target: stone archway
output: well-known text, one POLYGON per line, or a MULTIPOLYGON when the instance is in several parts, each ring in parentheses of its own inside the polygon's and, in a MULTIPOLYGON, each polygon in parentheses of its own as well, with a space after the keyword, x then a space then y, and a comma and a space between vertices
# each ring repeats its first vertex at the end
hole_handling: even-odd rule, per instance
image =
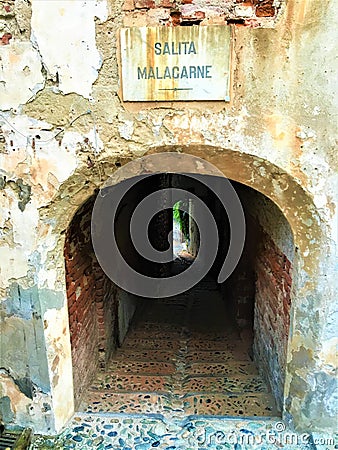
MULTIPOLYGON (((283 414, 285 419, 292 418, 299 429, 304 429, 307 425, 304 412, 306 399, 312 388, 305 383, 303 391, 294 391, 293 386, 295 374, 300 367, 304 372, 304 352, 309 361, 309 366, 315 364, 313 355, 319 343, 313 339, 316 333, 313 328, 315 310, 306 310, 307 299, 315 295, 319 281, 320 246, 323 236, 316 210, 310 198, 297 182, 288 174, 266 160, 249 155, 205 146, 195 146, 178 149, 171 147, 153 149, 152 152, 175 151, 190 153, 209 161, 222 171, 226 177, 251 187, 271 199, 279 208, 287 219, 293 232, 296 251, 293 267, 293 278, 294 282, 292 294, 291 329, 289 339, 283 414), (305 325, 301 322, 306 314, 307 321, 305 325)), ((52 392, 54 418, 57 432, 74 411, 69 332, 63 260, 64 232, 78 207, 92 194, 93 188, 101 186, 96 178, 88 179, 79 171, 60 188, 58 199, 41 213, 42 220, 53 220, 56 225, 53 232, 57 243, 53 252, 55 265, 59 278, 58 304, 49 303, 44 315, 45 325, 45 334, 52 392)), ((115 171, 109 161, 100 161, 101 170, 107 177, 115 171)))

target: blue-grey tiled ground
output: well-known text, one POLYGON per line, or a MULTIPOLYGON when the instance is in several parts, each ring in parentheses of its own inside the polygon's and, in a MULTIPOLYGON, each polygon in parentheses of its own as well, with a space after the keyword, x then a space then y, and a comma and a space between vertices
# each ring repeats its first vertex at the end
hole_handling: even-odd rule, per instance
MULTIPOLYGON (((151 450, 155 448, 159 450, 225 450, 229 449, 238 450, 271 450, 275 449, 294 450, 312 450, 316 448, 310 436, 298 434, 293 434, 290 429, 285 429, 284 423, 277 419, 228 419, 196 417, 177 418, 173 417, 167 418, 159 416, 143 416, 77 413, 65 430, 57 438, 36 436, 30 450, 57 449, 93 449, 102 450, 106 449, 123 450, 151 450)), ((333 449, 338 447, 328 445, 319 447, 323 449, 333 449)))

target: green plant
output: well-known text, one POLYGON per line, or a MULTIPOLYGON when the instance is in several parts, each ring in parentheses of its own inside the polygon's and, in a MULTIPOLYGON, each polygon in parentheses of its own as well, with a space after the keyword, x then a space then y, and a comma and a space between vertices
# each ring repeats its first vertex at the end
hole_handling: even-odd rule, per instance
POLYGON ((187 210, 187 204, 186 204, 182 201, 178 201, 173 207, 173 217, 175 221, 179 224, 182 234, 183 233, 184 238, 188 243, 189 239, 189 216, 187 212, 182 209, 183 205, 187 210))

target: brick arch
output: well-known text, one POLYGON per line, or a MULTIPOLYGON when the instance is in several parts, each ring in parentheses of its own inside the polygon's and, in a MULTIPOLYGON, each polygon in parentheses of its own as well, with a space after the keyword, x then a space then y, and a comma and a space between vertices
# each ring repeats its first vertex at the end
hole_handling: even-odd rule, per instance
MULTIPOLYGON (((314 268, 317 264, 321 252, 320 247, 314 248, 312 244, 314 238, 321 242, 323 232, 317 210, 310 196, 293 176, 271 162, 255 155, 203 145, 191 145, 186 147, 166 146, 153 148, 147 154, 166 152, 181 152, 199 157, 211 163, 228 178, 246 185, 263 194, 274 202, 279 208, 288 221, 292 229, 296 245, 305 256, 307 269, 314 268), (310 246, 312 250, 308 256, 310 246)), ((61 233, 66 229, 77 209, 92 196, 94 192, 102 187, 107 179, 113 175, 117 168, 111 160, 105 158, 96 162, 101 167, 100 173, 86 174, 83 167, 77 169, 71 177, 60 186, 57 197, 50 206, 43 210, 41 216, 47 218, 52 216, 56 224, 55 230, 61 233)), ((136 158, 129 157, 122 160, 118 165, 127 163, 136 158)))
MULTIPOLYGON (((310 325, 306 336, 301 336, 299 321, 302 315, 301 306, 303 301, 307 296, 316 295, 316 278, 318 274, 321 245, 325 240, 316 209, 310 197, 292 176, 269 161, 256 156, 208 146, 196 146, 178 147, 169 146, 150 149, 150 153, 177 151, 195 155, 208 161, 218 168, 228 178, 248 186, 263 194, 274 202, 285 216, 291 227, 297 252, 293 266, 294 273, 307 275, 304 277, 296 276, 292 294, 291 329, 288 348, 288 363, 284 395, 284 418, 292 417, 299 428, 305 427, 302 410, 306 400, 307 390, 299 394, 298 405, 290 401, 289 394, 292 389, 293 377, 297 370, 297 363, 294 359, 294 355, 298 350, 301 342, 314 337, 311 322, 315 322, 315 317, 311 318, 312 311, 307 311, 310 325), (310 283, 306 281, 306 277, 312 279, 310 283), (315 239, 317 244, 312 244, 315 239)), ((55 263, 64 277, 64 260, 63 256, 64 234, 76 211, 102 184, 98 173, 91 176, 86 176, 82 167, 60 187, 57 198, 50 207, 44 209, 41 216, 43 220, 53 220, 55 224, 54 232, 57 237, 57 244, 55 250, 55 263)), ((60 429, 75 409, 71 400, 67 406, 63 407, 65 396, 69 399, 73 396, 72 386, 65 380, 71 375, 70 344, 67 308, 62 309, 60 320, 65 324, 64 349, 57 349, 58 359, 58 377, 54 384, 52 374, 56 367, 52 367, 54 359, 49 359, 56 423, 56 430, 60 429), (68 393, 64 392, 67 385, 68 393)), ((106 179, 114 173, 117 167, 108 158, 99 160, 101 174, 104 173, 106 179)), ((53 336, 46 336, 47 354, 55 350, 52 346, 53 336)), ((61 287, 64 297, 64 306, 68 305, 65 286, 61 287)), ((313 346, 319 345, 314 341, 313 346)))

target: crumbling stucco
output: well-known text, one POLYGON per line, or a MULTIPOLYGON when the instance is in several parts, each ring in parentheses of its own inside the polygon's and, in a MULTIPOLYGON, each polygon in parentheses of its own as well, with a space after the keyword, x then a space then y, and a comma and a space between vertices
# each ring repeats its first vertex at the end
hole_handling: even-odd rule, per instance
POLYGON ((37 92, 43 88, 45 82, 42 72, 42 65, 40 55, 33 47, 30 42, 22 42, 14 40, 7 45, 0 46, 0 108, 3 110, 15 109, 30 100, 37 92))
POLYGON ((32 41, 39 50, 45 68, 48 74, 56 83, 56 88, 65 94, 73 92, 88 98, 91 93, 92 85, 96 79, 102 61, 95 42, 95 16, 105 21, 107 17, 107 8, 105 0, 85 1, 55 1, 49 2, 37 0, 32 0, 32 41), (78 24, 73 23, 75 18, 78 24))

